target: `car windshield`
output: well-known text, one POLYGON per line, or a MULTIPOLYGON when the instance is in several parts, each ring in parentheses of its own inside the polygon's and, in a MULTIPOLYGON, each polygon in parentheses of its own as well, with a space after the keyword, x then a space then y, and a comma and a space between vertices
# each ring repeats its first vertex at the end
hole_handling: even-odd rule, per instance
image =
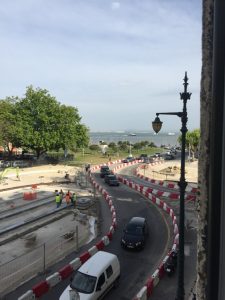
POLYGON ((136 235, 143 235, 143 232, 142 227, 136 224, 131 224, 133 223, 129 224, 126 227, 125 232, 129 234, 136 235))
POLYGON ((96 277, 85 274, 78 271, 75 274, 75 275, 70 286, 73 289, 77 290, 77 291, 82 293, 89 294, 93 292, 94 290, 97 278, 96 277))
POLYGON ((107 177, 111 180, 116 180, 117 179, 115 175, 110 175, 107 177))
POLYGON ((105 167, 101 167, 101 171, 108 171, 109 169, 109 167, 107 166, 103 166, 105 167))

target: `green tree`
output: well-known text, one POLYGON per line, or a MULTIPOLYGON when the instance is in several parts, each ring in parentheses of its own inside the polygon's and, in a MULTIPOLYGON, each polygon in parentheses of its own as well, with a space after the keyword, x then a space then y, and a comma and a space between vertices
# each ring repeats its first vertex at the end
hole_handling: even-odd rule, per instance
POLYGON ((117 142, 119 150, 123 151, 127 151, 128 149, 129 141, 118 141, 118 144, 117 142))
POLYGON ((61 105, 59 108, 59 115, 55 117, 59 120, 58 121, 56 127, 57 130, 59 134, 59 138, 57 142, 56 143, 56 149, 60 149, 61 148, 64 150, 71 149, 84 148, 88 145, 89 141, 88 128, 84 125, 80 123, 81 119, 80 115, 79 117, 78 109, 74 107, 70 106, 61 105))
POLYGON ((100 151, 101 150, 99 146, 100 145, 94 144, 93 144, 89 146, 89 149, 93 151, 100 151))
POLYGON ((155 142, 149 142, 149 147, 154 148, 158 147, 153 143, 155 142))
POLYGON ((6 99, 0 100, 0 143, 6 148, 11 158, 13 150, 16 147, 20 147, 21 145, 20 137, 21 135, 21 125, 20 118, 16 109, 15 108, 15 104, 18 99, 17 97, 7 97, 6 99))
POLYGON ((47 90, 39 88, 35 89, 31 86, 26 89, 25 97, 16 103, 16 110, 20 116, 21 132, 20 137, 23 147, 29 148, 36 152, 37 157, 50 150, 58 150, 61 148, 64 150, 68 150, 80 145, 81 143, 84 147, 88 142, 87 129, 84 125, 80 124, 81 117, 79 116, 77 108, 69 106, 62 105, 57 101, 55 97, 51 96, 47 90))
MULTIPOLYGON (((188 131, 186 135, 186 144, 189 150, 189 156, 192 156, 193 159, 195 157, 195 153, 198 151, 200 139, 200 129, 196 129, 192 131, 188 131)), ((182 136, 181 134, 178 138, 178 142, 179 142, 181 146, 181 143, 182 136)))
POLYGON ((117 150, 117 146, 115 142, 110 142, 108 145, 108 146, 112 151, 116 152, 117 150))
POLYGON ((135 150, 139 150, 142 149, 142 146, 140 142, 138 142, 134 144, 133 147, 135 150))

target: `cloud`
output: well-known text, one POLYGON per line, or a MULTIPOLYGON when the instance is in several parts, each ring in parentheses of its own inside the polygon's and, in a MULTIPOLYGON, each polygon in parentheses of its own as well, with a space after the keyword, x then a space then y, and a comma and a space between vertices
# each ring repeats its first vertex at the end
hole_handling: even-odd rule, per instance
POLYGON ((57 0, 16 0, 12 2, 4 1, 0 8, 0 44, 1 69, 0 80, 0 98, 12 95, 23 96, 26 87, 30 84, 48 89, 60 102, 77 106, 83 118, 93 130, 99 130, 101 121, 105 128, 111 130, 118 126, 122 126, 118 130, 129 127, 145 127, 147 115, 153 114, 162 107, 166 110, 179 108, 180 103, 178 98, 182 88, 182 80, 186 69, 190 80, 189 91, 194 93, 189 104, 190 113, 196 114, 192 122, 198 122, 199 93, 201 60, 201 7, 198 1, 192 0, 187 1, 181 0, 142 0, 105 1, 93 0, 67 0, 63 1, 57 0), (117 111, 118 116, 116 124, 109 118, 102 120, 105 111, 117 111), (128 120, 134 108, 136 118, 128 120), (130 111, 127 118, 122 117, 123 111, 130 111))
POLYGON ((111 4, 111 8, 114 10, 118 10, 119 9, 121 5, 120 2, 112 2, 111 4))

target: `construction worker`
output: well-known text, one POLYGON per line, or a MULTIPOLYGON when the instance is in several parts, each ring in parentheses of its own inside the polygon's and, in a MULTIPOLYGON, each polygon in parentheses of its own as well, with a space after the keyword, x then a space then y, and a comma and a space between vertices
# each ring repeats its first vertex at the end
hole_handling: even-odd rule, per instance
POLYGON ((60 195, 58 192, 55 197, 56 204, 57 208, 59 208, 61 203, 60 202, 60 195))
POLYGON ((71 201, 75 209, 76 203, 76 195, 77 194, 73 193, 71 199, 71 201))
POLYGON ((59 193, 60 197, 60 204, 61 206, 62 202, 64 194, 62 188, 59 193))
POLYGON ((68 191, 66 194, 65 199, 68 206, 71 200, 71 194, 69 190, 68 191))

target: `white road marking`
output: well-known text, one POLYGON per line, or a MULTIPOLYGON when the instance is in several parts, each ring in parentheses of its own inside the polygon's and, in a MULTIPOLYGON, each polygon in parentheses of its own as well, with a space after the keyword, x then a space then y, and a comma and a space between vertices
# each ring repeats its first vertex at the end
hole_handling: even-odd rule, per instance
POLYGON ((116 198, 116 200, 123 201, 131 202, 134 200, 130 198, 116 198))

